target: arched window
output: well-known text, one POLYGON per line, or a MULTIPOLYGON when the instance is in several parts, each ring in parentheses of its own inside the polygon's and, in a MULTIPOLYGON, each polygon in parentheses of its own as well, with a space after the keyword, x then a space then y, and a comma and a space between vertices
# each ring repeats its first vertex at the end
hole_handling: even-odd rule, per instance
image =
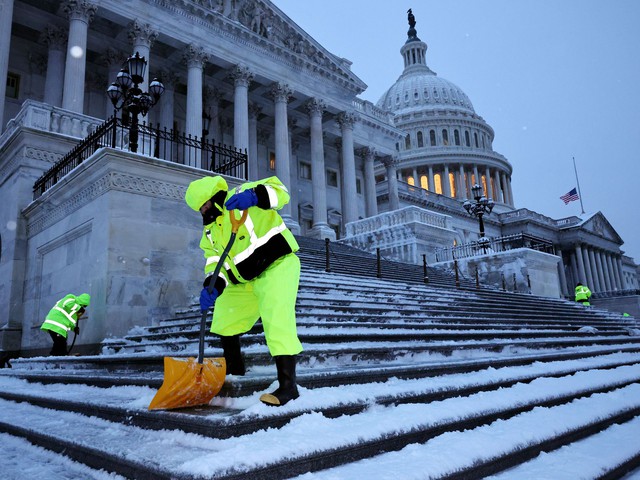
POLYGON ((449 144, 448 131, 445 129, 443 129, 442 132, 443 144, 444 146, 448 146, 449 144))
POLYGON ((454 137, 455 145, 459 146, 460 144, 460 135, 458 130, 456 128, 454 131, 454 137))
POLYGON ((411 143, 410 136, 408 133, 405 138, 405 147, 406 149, 410 149, 411 147, 411 143))
POLYGON ((408 176, 407 179, 407 183, 412 186, 415 186, 415 180, 412 176, 408 176))
POLYGON ((449 172, 449 181, 451 196, 451 198, 456 198, 456 187, 455 176, 453 172, 449 172))
POLYGON ((435 193, 440 194, 444 193, 443 192, 442 185, 442 178, 440 174, 436 173, 434 176, 434 180, 435 186, 434 184, 435 189, 435 193))
POLYGON ((432 146, 436 146, 436 135, 435 130, 430 130, 430 145, 432 146))
POLYGON ((423 135, 422 131, 418 131, 417 134, 417 144, 418 148, 420 148, 424 147, 424 144, 423 135))
POLYGON ((428 180, 428 176, 426 175, 421 175, 420 178, 420 185, 422 189, 428 190, 429 189, 428 180))
POLYGON ((470 147, 470 136, 469 131, 465 131, 465 145, 468 147, 470 147))
POLYGON ((478 134, 474 132, 475 147, 478 148, 479 148, 478 135, 478 134))

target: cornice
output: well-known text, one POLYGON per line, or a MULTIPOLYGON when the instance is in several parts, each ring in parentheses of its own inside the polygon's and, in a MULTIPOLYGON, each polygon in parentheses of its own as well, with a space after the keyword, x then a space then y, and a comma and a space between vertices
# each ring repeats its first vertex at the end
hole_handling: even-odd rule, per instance
MULTIPOLYGON (((68 216, 102 195, 111 191, 117 191, 149 196, 156 198, 166 198, 171 200, 182 201, 186 190, 185 186, 166 181, 162 181, 125 174, 118 172, 106 172, 104 175, 94 180, 71 197, 52 207, 47 207, 53 203, 45 200, 56 194, 59 189, 55 187, 49 190, 46 195, 40 198, 27 214, 27 217, 32 216, 27 226, 27 238, 35 235, 68 216)), ((58 184, 58 187, 69 188, 67 184, 58 184)))

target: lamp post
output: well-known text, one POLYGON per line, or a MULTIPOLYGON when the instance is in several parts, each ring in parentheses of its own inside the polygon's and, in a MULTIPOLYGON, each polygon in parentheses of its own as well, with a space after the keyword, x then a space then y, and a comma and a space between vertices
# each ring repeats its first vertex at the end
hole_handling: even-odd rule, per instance
POLYGON ((483 194, 483 189, 478 183, 472 186, 472 194, 475 200, 475 204, 467 199, 464 203, 463 206, 469 215, 476 216, 479 221, 480 236, 479 243, 485 251, 489 243, 489 239, 485 237, 483 217, 484 214, 490 214, 494 206, 493 200, 486 198, 483 194))
POLYGON ((145 116, 151 107, 157 103, 166 88, 156 77, 149 85, 149 92, 143 92, 138 85, 143 82, 147 61, 136 52, 133 56, 129 57, 126 62, 127 66, 120 70, 115 81, 107 88, 107 93, 116 111, 123 109, 131 115, 131 119, 129 127, 129 148, 131 152, 137 152, 138 144, 138 114, 145 116))

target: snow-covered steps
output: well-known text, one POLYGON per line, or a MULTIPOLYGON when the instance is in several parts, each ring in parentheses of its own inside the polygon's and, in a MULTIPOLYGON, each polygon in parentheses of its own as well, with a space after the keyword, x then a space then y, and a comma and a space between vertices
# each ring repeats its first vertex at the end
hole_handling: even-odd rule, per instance
MULTIPOLYGON (((378 478, 360 468, 386 470, 399 456, 391 452, 409 453, 413 470, 439 479, 463 470, 472 478, 481 478, 488 468, 494 472, 524 461, 546 449, 552 449, 609 428, 615 423, 630 420, 640 414, 640 364, 623 362, 634 358, 612 357, 595 362, 569 365, 534 365, 529 369, 483 370, 474 374, 475 386, 468 376, 444 376, 403 385, 397 380, 380 385, 304 390, 300 399, 278 410, 258 404, 255 396, 238 402, 253 402, 240 413, 234 413, 222 406, 219 416, 198 414, 197 419, 204 425, 199 434, 187 433, 186 428, 172 429, 181 422, 170 420, 182 415, 166 414, 166 429, 158 430, 137 427, 124 421, 109 421, 62 408, 52 415, 51 410, 23 401, 0 400, 0 429, 58 450, 65 448, 67 455, 94 468, 103 468, 131 478, 286 478, 308 472, 318 472, 313 478, 331 478, 332 471, 321 470, 340 468, 337 478, 378 478), (345 414, 339 408, 359 396, 369 406, 345 414), (235 423, 240 430, 231 436, 216 436, 226 421, 230 432, 235 423), (417 393, 427 395, 443 392, 444 398, 420 402, 417 393), (408 402, 381 402, 381 398, 401 398, 404 394, 408 402), (417 460, 411 453, 415 448, 424 453, 424 460, 417 460), (501 381, 509 381, 500 388, 493 388, 501 381)), ((140 406, 132 405, 130 411, 140 410, 140 406)), ((392 471, 405 472, 399 465, 392 471)))

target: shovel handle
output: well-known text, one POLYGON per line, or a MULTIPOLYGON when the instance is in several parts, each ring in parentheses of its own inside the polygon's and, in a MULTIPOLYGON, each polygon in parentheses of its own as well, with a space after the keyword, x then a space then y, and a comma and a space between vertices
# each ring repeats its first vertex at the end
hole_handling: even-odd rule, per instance
POLYGON ((233 233, 237 233, 238 231, 240 226, 242 226, 245 222, 248 215, 248 209, 247 209, 242 212, 240 219, 236 219, 235 212, 234 210, 229 211, 230 219, 232 227, 232 231, 233 233))
MULTIPOLYGON (((229 252, 235 240, 236 235, 240 226, 243 225, 248 215, 248 210, 244 210, 240 218, 236 219, 234 211, 229 211, 230 219, 232 226, 232 232, 229 241, 219 259, 213 274, 212 279, 208 288, 210 293, 213 288, 214 283, 229 252)), ((204 356, 204 340, 205 336, 206 320, 208 313, 206 310, 202 315, 200 325, 199 348, 197 363, 202 365, 204 356)))

